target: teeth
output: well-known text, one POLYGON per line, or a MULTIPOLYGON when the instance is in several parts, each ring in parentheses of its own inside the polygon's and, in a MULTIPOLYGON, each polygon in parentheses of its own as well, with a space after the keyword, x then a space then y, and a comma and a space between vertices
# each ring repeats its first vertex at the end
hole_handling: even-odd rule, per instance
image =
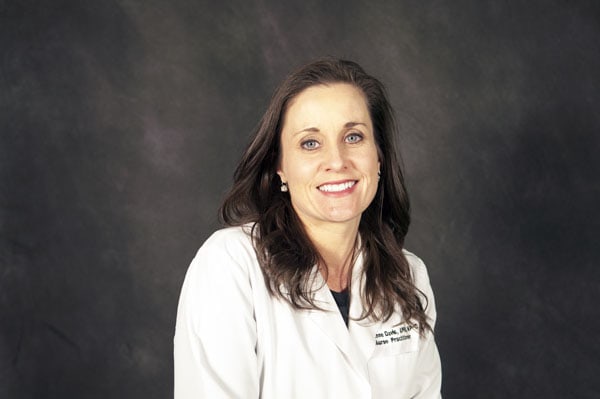
POLYGON ((346 182, 338 184, 327 184, 319 186, 318 189, 322 191, 329 192, 340 192, 346 190, 351 187, 357 182, 353 181, 348 181, 350 182, 346 182))

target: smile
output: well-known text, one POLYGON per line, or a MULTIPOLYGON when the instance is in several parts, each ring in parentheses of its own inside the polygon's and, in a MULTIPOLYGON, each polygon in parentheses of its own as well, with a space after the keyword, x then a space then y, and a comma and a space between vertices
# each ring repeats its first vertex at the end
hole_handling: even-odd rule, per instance
POLYGON ((320 186, 317 187, 320 191, 333 193, 331 192, 341 192, 347 190, 352 187, 356 184, 356 181, 347 181, 342 183, 334 184, 324 184, 320 186))

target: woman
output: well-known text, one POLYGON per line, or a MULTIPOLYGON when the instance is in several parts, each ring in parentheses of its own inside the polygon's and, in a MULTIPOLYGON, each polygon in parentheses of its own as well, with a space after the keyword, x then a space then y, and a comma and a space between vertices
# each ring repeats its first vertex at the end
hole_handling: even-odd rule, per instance
POLYGON ((276 91, 234 175, 234 184, 220 211, 227 228, 216 232, 204 243, 188 270, 180 298, 175 337, 175 398, 440 398, 441 366, 432 331, 436 315, 434 301, 425 266, 418 257, 402 249, 409 222, 408 200, 394 145, 395 127, 392 111, 381 83, 351 61, 327 59, 311 63, 289 75, 276 91))

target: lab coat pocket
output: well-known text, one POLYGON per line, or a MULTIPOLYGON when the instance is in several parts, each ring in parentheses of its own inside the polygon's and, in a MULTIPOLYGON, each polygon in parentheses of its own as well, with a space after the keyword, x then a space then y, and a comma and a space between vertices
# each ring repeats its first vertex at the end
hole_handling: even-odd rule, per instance
POLYGON ((417 361, 419 350, 419 336, 416 331, 412 331, 404 336, 407 338, 399 341, 390 339, 388 344, 382 344, 377 346, 371 358, 368 362, 368 368, 370 383, 372 388, 373 398, 382 398, 386 396, 390 397, 401 398, 407 397, 417 361))

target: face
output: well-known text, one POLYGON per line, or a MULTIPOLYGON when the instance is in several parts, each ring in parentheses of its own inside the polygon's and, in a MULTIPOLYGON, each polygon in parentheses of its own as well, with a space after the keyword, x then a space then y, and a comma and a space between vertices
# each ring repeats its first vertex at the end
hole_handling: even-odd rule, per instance
POLYGON ((293 208, 305 225, 317 226, 332 223, 348 223, 358 225, 362 213, 369 205, 377 192, 379 164, 377 148, 372 123, 363 93, 357 88, 349 84, 337 84, 313 86, 304 90, 291 101, 284 116, 281 138, 281 155, 278 173, 283 183, 287 182, 293 208))

